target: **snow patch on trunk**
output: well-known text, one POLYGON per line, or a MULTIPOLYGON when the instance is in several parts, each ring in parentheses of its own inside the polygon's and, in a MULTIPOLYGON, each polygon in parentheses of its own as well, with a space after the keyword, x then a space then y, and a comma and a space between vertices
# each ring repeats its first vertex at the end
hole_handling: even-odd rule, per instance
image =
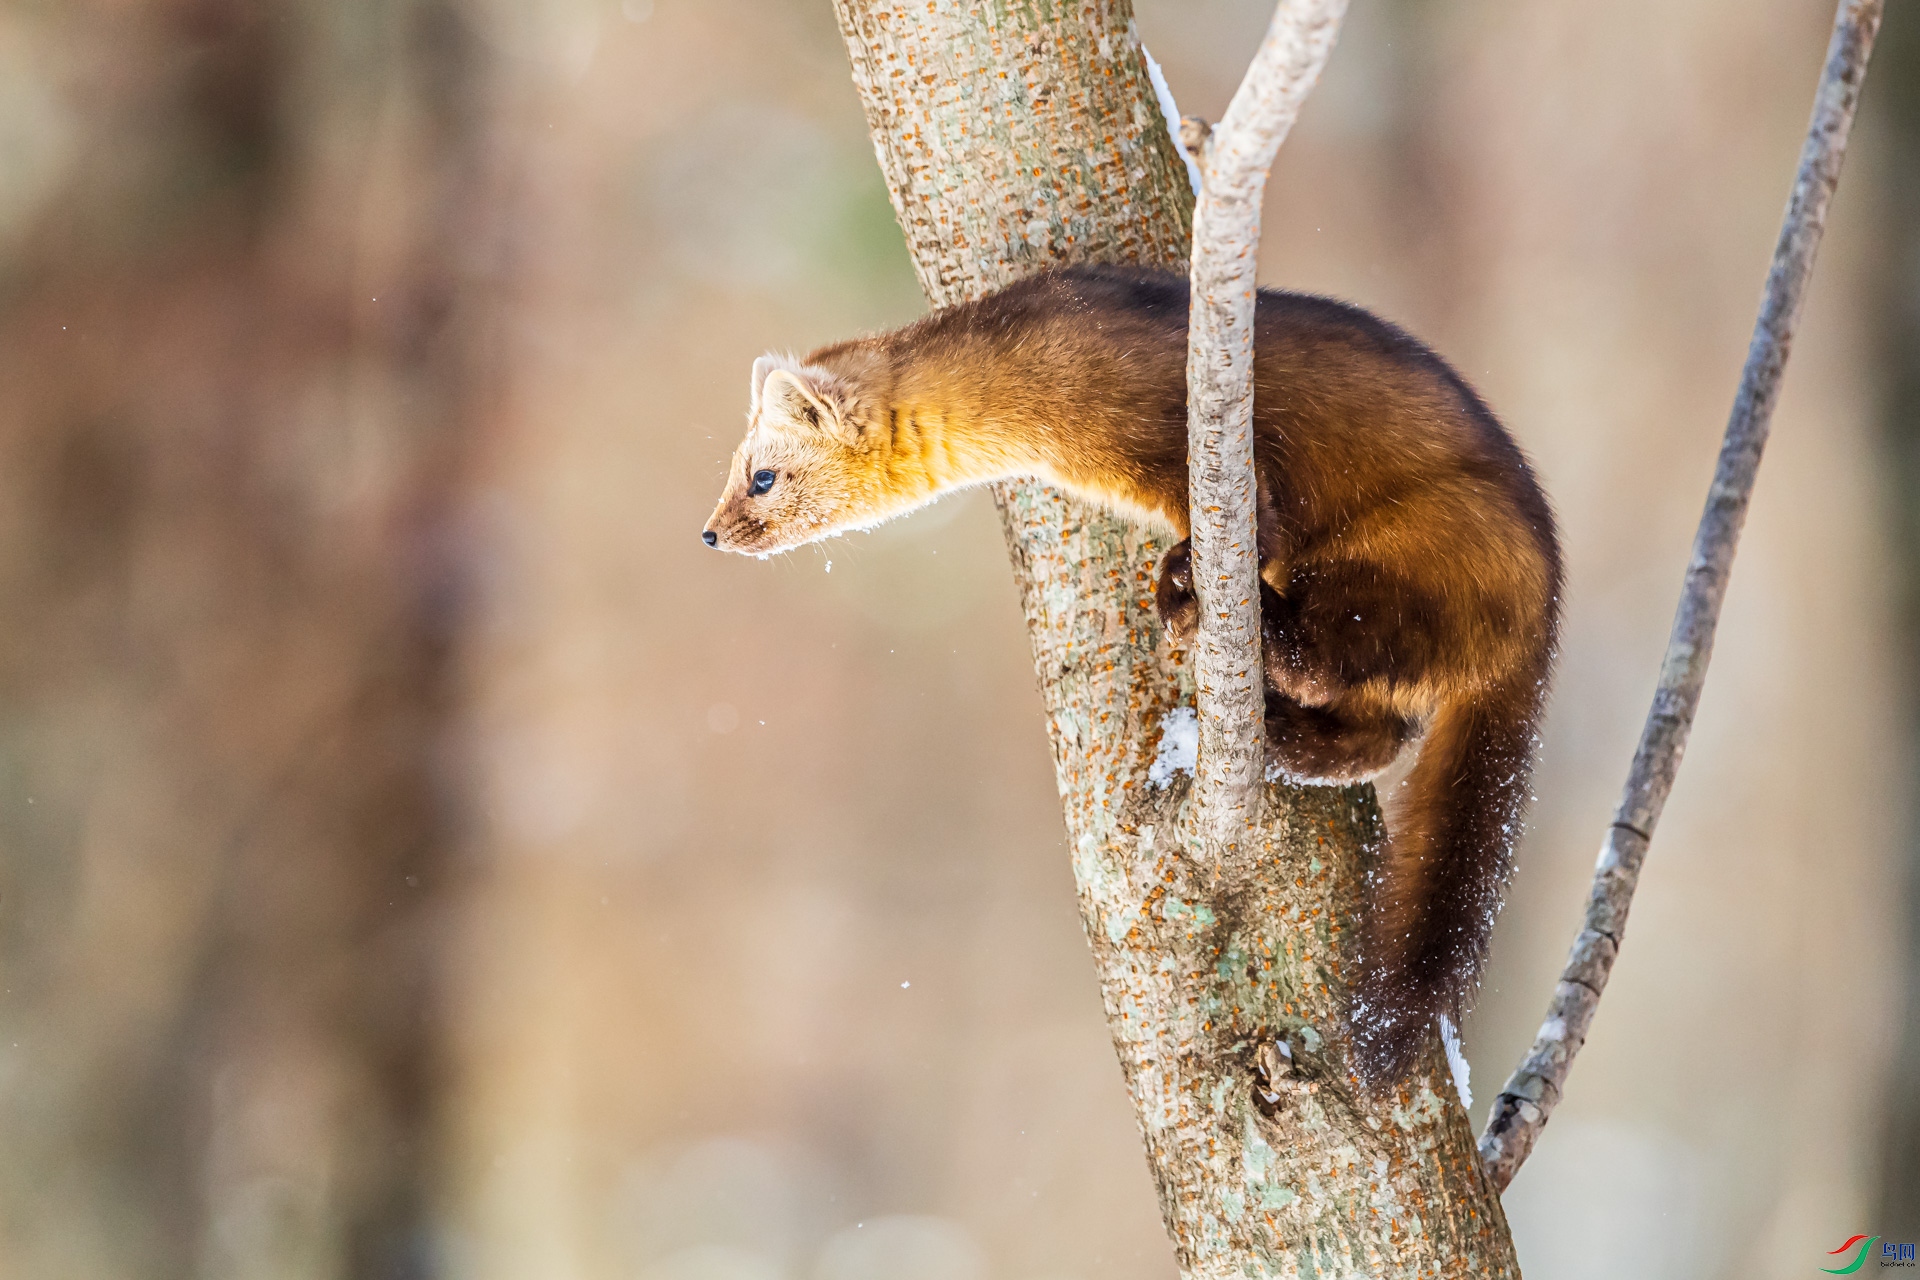
POLYGON ((1154 91, 1174 147, 1186 166, 1192 191, 1197 199, 1201 186, 1201 173, 1197 163, 1182 141, 1180 126, 1180 112, 1161 68, 1143 41, 1140 46, 1151 85, 1154 91))
POLYGON ((1193 776, 1196 767, 1199 741, 1197 713, 1193 707, 1181 706, 1169 711, 1162 721, 1162 731, 1155 759, 1148 772, 1148 780, 1154 787, 1164 787, 1171 782, 1176 771, 1193 776))
POLYGON ((1472 1099, 1470 1084, 1470 1065, 1467 1061, 1457 1029, 1448 1017, 1440 1014, 1438 1023, 1454 1083, 1463 1108, 1472 1108, 1472 1099))

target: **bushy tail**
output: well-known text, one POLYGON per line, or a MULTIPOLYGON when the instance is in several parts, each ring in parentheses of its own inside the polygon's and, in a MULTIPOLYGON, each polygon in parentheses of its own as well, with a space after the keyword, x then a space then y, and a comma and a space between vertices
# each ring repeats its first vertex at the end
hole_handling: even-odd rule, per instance
POLYGON ((1418 760, 1389 811, 1389 844, 1369 878, 1360 933, 1359 965, 1351 1015, 1359 1071, 1370 1086, 1379 1087, 1404 1079, 1420 1054, 1435 1016, 1444 1013, 1457 1023, 1479 977, 1520 827, 1544 682, 1529 680, 1470 696, 1441 708, 1433 717, 1418 760))

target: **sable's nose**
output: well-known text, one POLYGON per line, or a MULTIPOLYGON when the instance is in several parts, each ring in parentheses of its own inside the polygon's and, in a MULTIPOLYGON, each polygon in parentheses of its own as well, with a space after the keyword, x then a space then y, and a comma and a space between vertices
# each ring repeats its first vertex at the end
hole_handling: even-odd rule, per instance
POLYGON ((702 541, 709 547, 713 547, 717 545, 718 535, 714 530, 709 529, 702 532, 702 541))

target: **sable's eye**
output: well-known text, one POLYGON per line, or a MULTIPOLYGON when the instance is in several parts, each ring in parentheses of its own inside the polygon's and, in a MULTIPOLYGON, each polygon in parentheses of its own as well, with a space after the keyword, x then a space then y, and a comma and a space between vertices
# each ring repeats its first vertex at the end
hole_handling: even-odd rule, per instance
POLYGON ((763 469, 755 472, 753 476, 750 491, 751 495, 760 495, 769 491, 774 485, 776 478, 776 474, 773 470, 763 469))

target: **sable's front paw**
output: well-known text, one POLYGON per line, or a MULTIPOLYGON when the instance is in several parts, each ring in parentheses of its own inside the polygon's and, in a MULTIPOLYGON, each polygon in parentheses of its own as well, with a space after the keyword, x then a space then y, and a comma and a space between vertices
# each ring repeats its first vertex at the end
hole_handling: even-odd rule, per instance
POLYGON ((1156 604, 1164 626, 1175 640, 1184 644, 1192 639, 1197 629, 1197 601, 1192 589, 1190 541, 1183 540, 1167 552, 1163 560, 1155 594, 1156 604))

